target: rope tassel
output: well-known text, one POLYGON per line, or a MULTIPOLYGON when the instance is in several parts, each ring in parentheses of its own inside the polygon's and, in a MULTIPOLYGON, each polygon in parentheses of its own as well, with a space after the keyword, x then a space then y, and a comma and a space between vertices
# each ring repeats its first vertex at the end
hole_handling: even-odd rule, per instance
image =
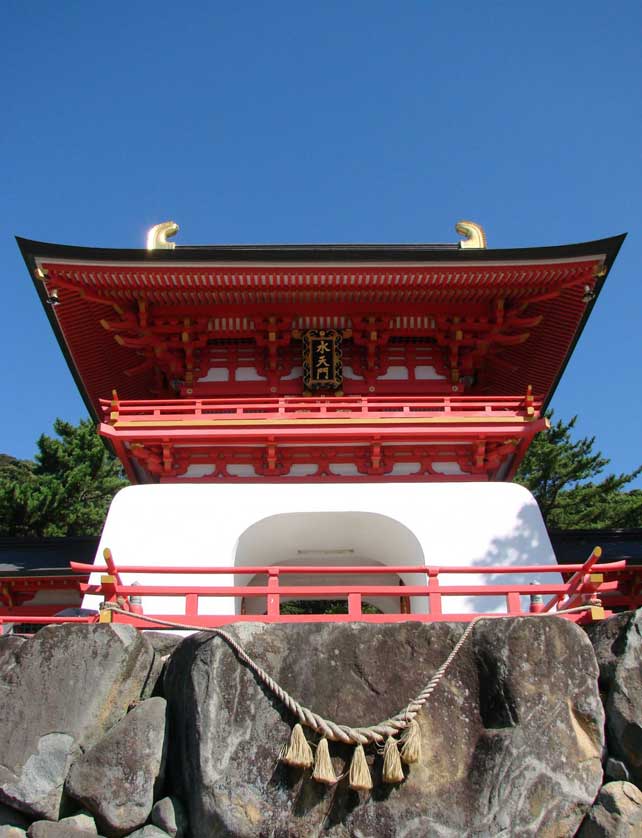
POLYGON ((353 790, 362 791, 366 791, 372 789, 373 783, 362 744, 358 744, 355 748, 349 771, 349 785, 353 790))
POLYGON ((289 745, 285 747, 280 757, 281 761, 289 765, 303 768, 307 768, 313 766, 314 760, 311 747, 307 741, 301 724, 297 723, 294 727, 291 735, 289 745))
POLYGON ((312 778, 318 782, 328 785, 333 785, 337 783, 337 778, 330 757, 328 742, 326 738, 322 738, 319 742, 317 746, 314 767, 312 778))
POLYGON ((383 771, 382 778, 384 783, 391 784, 396 784, 400 783, 405 779, 398 749, 398 742, 390 735, 385 742, 383 753, 383 771))
POLYGON ((401 759, 407 764, 412 764, 418 762, 421 758, 421 733, 419 725, 414 718, 404 732, 401 738, 402 745, 401 752, 401 759))

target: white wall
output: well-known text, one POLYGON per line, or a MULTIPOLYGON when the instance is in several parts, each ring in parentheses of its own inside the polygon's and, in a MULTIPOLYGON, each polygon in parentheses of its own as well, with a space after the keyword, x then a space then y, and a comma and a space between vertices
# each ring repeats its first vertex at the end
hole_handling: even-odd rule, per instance
MULTIPOLYGON (((555 557, 538 508, 530 492, 515 484, 501 483, 424 484, 415 482, 390 484, 224 484, 149 485, 129 487, 118 493, 110 508, 99 547, 99 562, 104 547, 111 547, 117 565, 157 565, 232 566, 300 561, 318 564, 354 556, 356 564, 373 563, 489 566, 494 565, 555 564, 555 557), (344 554, 329 552, 338 550, 352 550, 344 554)), ((163 576, 150 574, 143 580, 149 584, 232 584, 234 576, 163 576)), ((167 614, 182 611, 182 602, 166 598, 144 601, 144 611, 167 614)), ((443 611, 486 610, 496 607, 498 602, 452 600, 443 611)), ((236 613, 233 599, 203 600, 200 613, 236 613)), ((441 576, 442 583, 459 584, 480 582, 480 576, 441 576)), ((413 611, 426 611, 424 598, 412 602, 413 611)), ((97 598, 85 597, 84 607, 97 607, 97 598)), ((525 578, 512 576, 492 580, 498 582, 525 578)), ((557 575, 546 575, 552 581, 560 581, 557 575)), ((405 578, 409 584, 419 580, 405 578)))

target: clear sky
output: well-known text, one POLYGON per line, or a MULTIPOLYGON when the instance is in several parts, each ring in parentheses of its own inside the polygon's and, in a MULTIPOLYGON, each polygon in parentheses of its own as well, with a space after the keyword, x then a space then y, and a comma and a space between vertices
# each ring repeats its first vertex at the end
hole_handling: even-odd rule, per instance
POLYGON ((86 414, 12 236, 88 246, 143 247, 146 228, 169 217, 180 223, 179 244, 270 242, 456 242, 455 221, 467 217, 484 225, 491 247, 554 245, 630 233, 552 403, 559 418, 579 414, 578 432, 593 435, 616 471, 630 470, 642 462, 641 331, 642 293, 642 4, 639 0, 606 3, 593 0, 448 2, 194 2, 172 3, 3 0, 0 55, 3 84, 0 159, 1 362, 4 366, 0 451, 30 458, 36 438, 58 415, 74 422, 86 414))

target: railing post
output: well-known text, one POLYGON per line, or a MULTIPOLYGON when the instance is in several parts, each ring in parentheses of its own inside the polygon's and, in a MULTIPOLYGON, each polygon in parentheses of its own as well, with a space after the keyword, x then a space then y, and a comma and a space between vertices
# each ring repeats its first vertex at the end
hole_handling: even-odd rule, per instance
POLYGON ((198 615, 198 594, 194 593, 190 593, 185 596, 185 611, 186 617, 194 617, 198 615))
POLYGON ((112 610, 105 607, 108 603, 117 605, 117 585, 116 578, 112 575, 102 575, 100 580, 103 597, 103 602, 100 609, 99 622, 104 623, 110 623, 114 621, 115 614, 112 610))
POLYGON ((522 613, 521 610, 521 600, 519 592, 510 592, 506 595, 507 609, 507 613, 512 616, 516 616, 522 613))
MULTIPOLYGON (((557 594, 547 601, 544 607, 543 611, 561 610, 581 604, 581 601, 574 601, 577 599, 576 594, 582 591, 585 584, 587 575, 590 574, 593 567, 602 555, 602 547, 596 546, 589 557, 583 565, 581 571, 575 572, 567 582, 565 594, 557 594)), ((563 564, 559 567, 563 571, 563 564)))
POLYGON ((442 596, 439 590, 439 568, 428 568, 428 585, 429 591, 428 595, 429 607, 429 612, 432 617, 440 617, 442 614, 442 596))
POLYGON ((361 593, 348 593, 348 615, 352 617, 362 617, 362 597, 361 593))
MULTIPOLYGON (((141 595, 129 595, 129 607, 132 613, 137 614, 143 614, 142 599, 141 595)), ((139 584, 138 582, 132 582, 132 586, 135 586, 139 584)))
POLYGON ((270 591, 267 597, 267 617, 276 617, 280 616, 280 596, 278 592, 279 586, 279 568, 268 568, 268 588, 270 591))
MULTIPOLYGON (((542 613, 545 607, 543 595, 539 593, 530 593, 529 613, 542 613)), ((531 583, 533 585, 539 584, 538 581, 531 583)))
POLYGON ((110 548, 106 547, 103 551, 103 556, 105 560, 108 570, 109 574, 116 577, 117 573, 112 553, 110 548))

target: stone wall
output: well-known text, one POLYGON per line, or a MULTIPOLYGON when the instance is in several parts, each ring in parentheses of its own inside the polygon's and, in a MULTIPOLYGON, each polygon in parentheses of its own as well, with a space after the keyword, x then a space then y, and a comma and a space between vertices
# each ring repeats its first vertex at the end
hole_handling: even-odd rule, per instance
MULTIPOLYGON (((461 838, 524 836, 557 838, 642 835, 642 665, 641 636, 642 612, 618 615, 585 631, 557 617, 538 617, 480 622, 418 717, 422 760, 404 768, 404 781, 393 785, 383 783, 381 747, 365 748, 373 788, 355 792, 346 776, 354 748, 330 742, 330 754, 337 784, 318 784, 309 770, 290 767, 277 760, 296 720, 219 637, 202 633, 185 639, 113 625, 46 627, 31 639, 0 637, 0 838, 102 835, 106 838, 137 837, 287 836, 461 838)), ((236 625, 227 630, 285 689, 321 715, 352 726, 371 725, 401 710, 446 658, 466 627, 459 623, 236 625)), ((305 728, 314 750, 320 737, 305 728)))

